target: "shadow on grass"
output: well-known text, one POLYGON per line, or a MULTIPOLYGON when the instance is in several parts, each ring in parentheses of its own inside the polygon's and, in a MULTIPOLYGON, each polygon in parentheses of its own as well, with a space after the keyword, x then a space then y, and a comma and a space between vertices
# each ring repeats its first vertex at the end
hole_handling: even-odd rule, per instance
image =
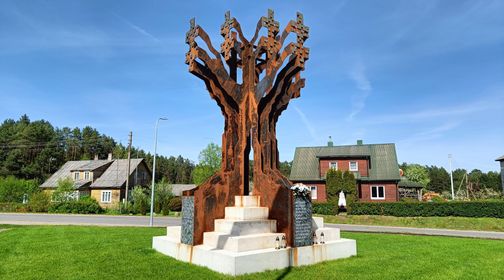
POLYGON ((292 267, 287 267, 289 268, 285 269, 283 273, 276 278, 276 280, 280 280, 285 278, 292 270, 292 267))

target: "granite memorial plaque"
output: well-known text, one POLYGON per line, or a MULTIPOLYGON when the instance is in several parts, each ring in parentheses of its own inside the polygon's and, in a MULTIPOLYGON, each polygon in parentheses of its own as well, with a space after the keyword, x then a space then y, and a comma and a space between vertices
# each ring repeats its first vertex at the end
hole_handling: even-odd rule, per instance
POLYGON ((181 243, 189 245, 193 245, 194 222, 194 196, 183 196, 182 199, 182 214, 181 225, 182 223, 181 230, 181 243))
POLYGON ((293 246, 296 247, 307 246, 312 245, 312 204, 309 198, 307 197, 294 196, 294 213, 293 217, 294 221, 294 231, 293 246))

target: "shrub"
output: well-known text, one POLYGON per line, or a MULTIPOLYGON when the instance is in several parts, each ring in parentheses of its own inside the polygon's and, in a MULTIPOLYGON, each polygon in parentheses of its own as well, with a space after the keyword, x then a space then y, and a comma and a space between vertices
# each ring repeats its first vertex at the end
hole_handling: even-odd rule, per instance
POLYGON ((132 192, 133 208, 135 212, 144 215, 147 213, 148 209, 150 206, 150 204, 148 196, 143 187, 139 186, 135 186, 132 192))
POLYGON ((168 214, 169 210, 169 205, 168 205, 173 196, 172 191, 172 186, 163 178, 162 182, 157 183, 155 189, 155 197, 154 210, 157 214, 158 213, 168 214))
POLYGON ((39 192, 32 194, 28 201, 28 210, 32 212, 47 212, 50 205, 51 201, 50 195, 44 192, 39 192))
POLYGON ((57 202, 52 203, 48 210, 51 213, 63 213, 84 214, 97 214, 105 212, 99 205, 95 199, 89 197, 85 197, 78 200, 73 200, 57 202))
POLYGON ((168 205, 168 209, 171 211, 181 211, 182 205, 181 197, 174 197, 169 201, 168 205))
POLYGON ((62 202, 73 200, 77 200, 77 196, 75 194, 74 184, 73 180, 69 178, 64 178, 66 179, 62 179, 58 180, 56 189, 53 193, 52 198, 53 201, 62 202))
POLYGON ((29 196, 34 193, 39 192, 38 184, 36 180, 32 180, 18 179, 13 176, 9 176, 5 178, 0 177, 0 202, 19 202, 19 203, 23 202, 23 197, 25 194, 29 196))
POLYGON ((322 203, 316 202, 318 203, 313 203, 312 208, 313 206, 313 210, 312 210, 314 214, 329 215, 336 215, 338 212, 338 208, 337 203, 332 202, 328 202, 322 203))
POLYGON ((504 218, 504 201, 486 201, 484 202, 480 201, 474 202, 456 201, 454 202, 414 202, 408 203, 402 202, 380 203, 353 203, 348 213, 354 215, 380 215, 404 217, 426 216, 449 216, 472 217, 485 217, 504 218))
POLYGON ((0 212, 27 212, 27 208, 25 204, 20 203, 16 202, 3 202, 5 203, 0 203, 0 212))

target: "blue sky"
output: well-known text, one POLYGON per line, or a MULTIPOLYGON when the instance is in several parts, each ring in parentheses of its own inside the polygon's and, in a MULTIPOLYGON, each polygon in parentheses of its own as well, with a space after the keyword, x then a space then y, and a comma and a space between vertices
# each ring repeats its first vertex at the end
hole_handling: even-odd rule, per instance
POLYGON ((45 119, 59 127, 92 126, 126 145, 128 132, 133 131, 133 145, 152 151, 155 120, 162 115, 170 119, 159 126, 159 154, 182 155, 196 161, 199 152, 210 142, 220 143, 224 120, 217 106, 210 98, 202 82, 188 72, 184 60, 187 49, 184 40, 191 16, 208 32, 217 48, 220 43, 219 29, 227 9, 239 20, 247 37, 252 35, 258 19, 272 7, 282 29, 289 20, 295 19, 296 11, 303 12, 306 25, 310 26, 310 37, 305 44, 312 49, 303 76, 308 80, 300 98, 292 101, 278 123, 280 160, 292 160, 295 147, 325 145, 330 134, 336 144, 353 144, 358 138, 367 143, 396 143, 399 161, 448 167, 448 153, 453 154, 453 166, 486 171, 499 169, 496 159, 504 153, 504 1, 494 1, 200 1, 10 1, 0 0, 0 119, 16 118, 25 113, 33 119, 45 119))

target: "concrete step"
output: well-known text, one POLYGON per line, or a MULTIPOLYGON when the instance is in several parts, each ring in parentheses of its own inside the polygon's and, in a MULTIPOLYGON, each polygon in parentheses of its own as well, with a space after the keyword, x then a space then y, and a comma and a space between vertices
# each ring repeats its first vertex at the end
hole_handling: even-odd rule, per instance
POLYGON ((225 219, 236 220, 254 220, 267 219, 268 217, 269 212, 267 207, 263 207, 250 206, 246 207, 225 207, 225 219))
POLYGON ((167 236, 174 239, 180 240, 181 236, 181 226, 168 226, 167 229, 167 236))
POLYGON ((320 243, 321 239, 320 240, 321 233, 324 233, 324 241, 326 242, 335 241, 340 239, 340 229, 338 228, 320 228, 316 230, 317 240, 318 243, 320 243))
POLYGON ((259 207, 260 205, 260 197, 258 196, 235 196, 235 206, 238 207, 259 207))
POLYGON ((276 232, 276 220, 243 220, 245 221, 235 220, 217 219, 214 221, 215 225, 215 231, 229 234, 235 236, 252 234, 267 233, 272 233, 276 232))
POLYGON ((221 249, 230 251, 235 252, 241 252, 264 249, 268 249, 275 248, 276 244, 276 238, 282 239, 282 234, 276 233, 269 233, 253 234, 241 236, 233 236, 229 234, 218 232, 204 232, 204 240, 203 245, 211 247, 217 249, 221 249))
POLYGON ((313 230, 315 230, 319 228, 324 228, 324 219, 321 217, 312 217, 312 226, 313 230))

